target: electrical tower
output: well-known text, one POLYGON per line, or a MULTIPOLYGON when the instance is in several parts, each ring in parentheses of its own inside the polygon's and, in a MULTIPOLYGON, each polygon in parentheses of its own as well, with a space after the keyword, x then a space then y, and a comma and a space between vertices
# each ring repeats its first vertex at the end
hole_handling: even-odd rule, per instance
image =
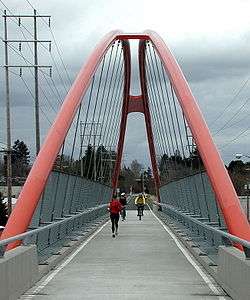
POLYGON ((5 72, 6 100, 6 114, 7 148, 5 151, 7 158, 7 167, 6 178, 7 184, 8 206, 8 215, 10 215, 12 207, 12 177, 11 154, 11 133, 10 110, 10 89, 9 68, 19 68, 20 72, 20 76, 22 76, 22 68, 34 68, 34 88, 35 110, 36 152, 38 154, 40 147, 40 132, 39 109, 39 87, 38 82, 39 78, 38 73, 39 68, 49 68, 51 73, 52 66, 44 65, 39 65, 38 56, 38 43, 49 43, 49 51, 51 51, 51 40, 39 40, 37 32, 37 18, 48 18, 48 24, 50 27, 50 20, 51 16, 45 15, 38 15, 35 9, 33 15, 19 15, 7 14, 7 10, 4 10, 3 18, 4 20, 4 40, 3 38, 5 53, 5 66, 4 64, 5 72), (22 49, 22 43, 29 43, 33 44, 33 49, 34 53, 33 64, 19 65, 11 65, 9 62, 9 54, 8 52, 10 43, 15 44, 16 42, 19 46, 19 51, 23 50, 22 49), (20 28, 22 19, 23 18, 33 19, 33 35, 32 39, 9 39, 8 30, 8 21, 10 18, 18 20, 18 25, 20 28))

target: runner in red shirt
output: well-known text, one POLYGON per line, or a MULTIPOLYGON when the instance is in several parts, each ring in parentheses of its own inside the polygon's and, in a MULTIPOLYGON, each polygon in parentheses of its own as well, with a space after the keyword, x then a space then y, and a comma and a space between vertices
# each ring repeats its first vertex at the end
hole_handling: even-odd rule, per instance
POLYGON ((110 217, 112 224, 112 237, 116 237, 114 236, 118 234, 118 228, 119 216, 121 209, 122 211, 122 206, 118 199, 116 195, 113 195, 113 197, 110 202, 109 205, 110 217))

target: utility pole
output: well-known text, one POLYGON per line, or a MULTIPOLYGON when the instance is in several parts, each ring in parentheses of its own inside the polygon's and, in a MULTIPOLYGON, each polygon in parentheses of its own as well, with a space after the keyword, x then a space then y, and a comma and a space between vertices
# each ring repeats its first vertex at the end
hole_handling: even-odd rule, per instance
POLYGON ((109 176, 109 180, 111 184, 112 182, 112 178, 113 162, 117 161, 114 155, 114 151, 112 151, 112 148, 114 148, 114 146, 110 146, 106 145, 105 148, 108 149, 108 153, 104 153, 108 155, 108 158, 103 158, 103 155, 100 162, 103 163, 107 162, 107 166, 105 163, 104 170, 102 165, 101 167, 101 178, 104 178, 107 170, 108 168, 109 176))
MULTIPOLYGON (((38 74, 39 68, 50 68, 50 77, 51 73, 52 66, 48 65, 39 65, 38 58, 38 43, 48 43, 49 47, 48 51, 51 51, 51 40, 39 40, 37 32, 37 18, 48 18, 49 22, 47 23, 50 28, 50 20, 51 16, 47 15, 37 15, 35 8, 33 15, 8 15, 5 9, 3 17, 4 18, 4 22, 5 38, 3 42, 5 43, 5 62, 6 86, 6 112, 8 108, 7 104, 7 100, 9 104, 10 97, 9 90, 9 68, 20 68, 20 76, 22 76, 22 68, 30 68, 30 67, 34 69, 34 80, 35 78, 34 87, 35 111, 35 118, 36 154, 38 154, 40 147, 40 133, 39 110, 39 78, 38 74), (19 51, 21 51, 22 43, 32 43, 34 46, 34 55, 33 64, 21 65, 10 65, 8 59, 8 43, 19 43, 19 51), (33 25, 33 39, 29 40, 25 39, 8 39, 7 28, 7 22, 8 18, 13 18, 18 20, 18 25, 21 26, 21 19, 24 18, 33 19, 34 24, 33 25)), ((8 140, 8 132, 7 135, 7 146, 9 149, 8 140)), ((8 131, 8 127, 9 125, 7 127, 7 133, 8 131)), ((11 154, 8 155, 11 156, 11 154)))
POLYGON ((36 135, 36 154, 38 154, 40 150, 40 131, 39 112, 39 103, 38 84, 38 59, 37 48, 38 44, 37 39, 37 17, 36 10, 34 10, 34 67, 35 87, 35 109, 36 135))
POLYGON ((97 131, 96 133, 95 123, 92 124, 92 125, 94 128, 94 137, 93 142, 94 158, 94 181, 96 181, 97 174, 96 165, 96 137, 97 131))
POLYGON ((5 47, 5 75, 6 97, 6 120, 7 142, 7 160, 6 177, 7 187, 8 209, 8 216, 10 216, 12 209, 12 174, 11 153, 11 132, 10 111, 10 93, 9 78, 8 57, 8 46, 7 42, 8 36, 7 26, 6 9, 4 12, 4 33, 5 43, 4 41, 5 47))
POLYGON ((247 198, 246 201, 247 199, 246 208, 246 213, 248 222, 250 221, 249 216, 249 198, 250 184, 246 184, 244 185, 244 189, 245 189, 247 194, 247 198))

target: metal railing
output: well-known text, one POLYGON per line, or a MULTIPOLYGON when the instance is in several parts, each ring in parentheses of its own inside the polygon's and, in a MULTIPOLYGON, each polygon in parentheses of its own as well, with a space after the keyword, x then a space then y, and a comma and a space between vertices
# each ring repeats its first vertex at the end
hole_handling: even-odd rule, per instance
MULTIPOLYGON (((40 228, 59 220, 62 220, 90 208, 100 205, 108 203, 112 194, 112 188, 99 182, 95 182, 85 178, 74 175, 53 171, 50 175, 44 191, 38 204, 29 227, 30 230, 40 228)), ((82 218, 75 220, 75 219, 56 227, 41 231, 34 237, 35 241, 33 241, 37 246, 38 257, 40 261, 46 261, 48 257, 60 251, 66 242, 68 236, 72 235, 74 240, 74 232, 85 228, 91 225, 92 222, 101 216, 101 210, 97 212, 91 212, 82 218)))
POLYGON ((246 240, 240 238, 236 236, 212 226, 203 222, 198 219, 200 217, 196 217, 193 215, 188 214, 177 209, 171 205, 166 204, 162 203, 155 202, 153 203, 157 205, 163 207, 168 210, 172 213, 188 221, 190 221, 194 224, 198 225, 198 226, 203 228, 218 235, 222 238, 223 243, 222 244, 227 246, 240 245, 242 246, 244 253, 245 253, 246 259, 250 259, 250 242, 246 240))
POLYGON ((207 218, 211 222, 218 222, 220 226, 225 227, 224 217, 217 203, 216 198, 207 175, 205 171, 189 176, 183 178, 169 183, 165 185, 160 188, 160 192, 161 202, 174 206, 181 210, 186 211, 190 213, 197 214, 201 215, 202 218, 207 218))
POLYGON ((5 250, 8 244, 12 243, 16 241, 23 241, 24 245, 30 244, 31 239, 38 234, 47 230, 58 227, 64 224, 68 223, 85 216, 86 215, 92 212, 107 208, 108 204, 104 204, 94 207, 86 209, 83 211, 73 215, 69 216, 66 218, 62 220, 58 220, 53 222, 52 223, 42 227, 37 228, 15 236, 11 237, 7 239, 3 240, 0 241, 0 258, 4 257, 5 250))

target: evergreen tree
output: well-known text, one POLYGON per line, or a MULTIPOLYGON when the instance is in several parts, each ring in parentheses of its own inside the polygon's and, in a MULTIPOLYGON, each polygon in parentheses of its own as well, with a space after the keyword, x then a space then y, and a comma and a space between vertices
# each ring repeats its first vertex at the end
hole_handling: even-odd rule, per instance
POLYGON ((162 180, 167 177, 168 173, 168 169, 169 169, 171 163, 169 162, 169 158, 167 154, 163 154, 161 157, 159 164, 159 170, 160 174, 159 174, 162 180))
POLYGON ((13 175, 20 176, 26 176, 28 172, 30 159, 29 161, 30 156, 29 155, 30 153, 27 146, 23 141, 18 140, 17 139, 12 147, 11 161, 12 160, 13 175))
POLYGON ((90 144, 89 144, 85 152, 85 155, 83 159, 83 176, 87 178, 92 179, 94 164, 94 150, 92 145, 90 144))
POLYGON ((106 180, 104 174, 104 173, 108 166, 108 162, 107 160, 108 156, 108 152, 104 146, 102 145, 100 145, 97 150, 96 153, 96 164, 97 176, 97 180, 101 181, 106 182, 106 180))
POLYGON ((0 226, 5 226, 7 222, 7 208, 6 206, 3 202, 3 197, 1 191, 0 194, 0 226))
POLYGON ((190 155, 192 168, 195 169, 199 170, 203 170, 204 168, 203 162, 200 156, 199 152, 197 148, 195 148, 190 155))

